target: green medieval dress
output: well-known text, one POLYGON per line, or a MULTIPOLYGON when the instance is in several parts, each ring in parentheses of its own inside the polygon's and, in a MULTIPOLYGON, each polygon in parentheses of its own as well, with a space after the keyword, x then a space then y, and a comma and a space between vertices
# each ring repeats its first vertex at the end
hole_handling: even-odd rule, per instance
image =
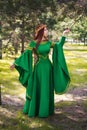
POLYGON ((69 84, 70 80, 70 77, 68 71, 67 66, 64 55, 63 50, 63 46, 65 42, 65 38, 66 37, 62 36, 59 42, 57 42, 53 45, 51 41, 48 41, 40 43, 40 44, 36 51, 37 51, 37 55, 38 59, 36 63, 33 66, 33 48, 37 47, 36 46, 36 42, 32 40, 28 47, 20 57, 16 59, 14 63, 15 65, 15 67, 19 73, 19 80, 24 87, 25 85, 26 91, 26 99, 23 110, 23 113, 27 114, 30 117, 38 116, 39 117, 47 117, 52 114, 54 113, 54 92, 60 94, 64 93, 69 84), (50 61, 49 56, 50 48, 53 47, 52 58, 52 62, 50 61))

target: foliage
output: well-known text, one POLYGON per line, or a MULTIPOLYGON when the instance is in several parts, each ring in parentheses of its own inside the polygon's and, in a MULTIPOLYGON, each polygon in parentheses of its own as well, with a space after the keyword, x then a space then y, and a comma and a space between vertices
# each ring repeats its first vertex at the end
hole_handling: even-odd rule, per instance
MULTIPOLYGON (((85 24, 86 18, 87 8, 86 0, 70 0, 72 1, 66 0, 36 0, 25 0, 27 1, 21 0, 0 0, 0 12, 1 28, 1 32, 0 30, 1 36, 0 49, 6 47, 4 44, 4 43, 8 46, 13 46, 16 55, 17 52, 18 54, 19 46, 21 46, 21 52, 23 52, 24 51, 25 43, 28 43, 32 38, 33 40, 34 32, 35 28, 38 24, 43 23, 47 24, 48 28, 50 32, 50 38, 52 37, 51 35, 55 33, 60 35, 65 28, 68 27, 76 33, 77 33, 79 39, 79 36, 82 36, 82 33, 86 33, 85 26, 87 25, 85 24), (82 30, 82 24, 80 21, 82 18, 85 25, 82 30), (55 32, 51 34, 51 31, 53 31, 55 32), (79 20, 79 25, 78 23, 79 20), (82 31, 79 31, 80 30, 82 31)), ((52 39, 55 39, 59 36, 55 37, 54 35, 55 38, 52 39)))

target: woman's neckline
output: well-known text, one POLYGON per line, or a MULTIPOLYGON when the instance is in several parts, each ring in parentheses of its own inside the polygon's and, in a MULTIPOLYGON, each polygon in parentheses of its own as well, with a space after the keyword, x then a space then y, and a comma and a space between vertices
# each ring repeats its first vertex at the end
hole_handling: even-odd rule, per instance
POLYGON ((45 44, 49 41, 41 41, 40 44, 45 44))
MULTIPOLYGON (((46 44, 49 40, 46 41, 44 40, 39 43, 41 44, 46 44)), ((38 43, 35 41, 34 39, 35 43, 38 43)))

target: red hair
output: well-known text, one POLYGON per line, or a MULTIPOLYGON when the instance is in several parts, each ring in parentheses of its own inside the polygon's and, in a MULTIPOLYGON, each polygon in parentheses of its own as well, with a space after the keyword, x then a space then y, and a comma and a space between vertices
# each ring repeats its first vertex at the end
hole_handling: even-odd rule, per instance
MULTIPOLYGON (((42 40, 42 39, 44 35, 44 28, 47 26, 43 24, 42 24, 38 26, 37 27, 35 31, 35 35, 34 40, 37 40, 36 48, 37 48, 42 40)), ((45 36, 45 40, 48 40, 47 36, 46 38, 45 36)))
POLYGON ((44 28, 42 28, 42 29, 38 31, 38 33, 34 38, 34 40, 37 40, 37 43, 40 43, 44 35, 44 28))

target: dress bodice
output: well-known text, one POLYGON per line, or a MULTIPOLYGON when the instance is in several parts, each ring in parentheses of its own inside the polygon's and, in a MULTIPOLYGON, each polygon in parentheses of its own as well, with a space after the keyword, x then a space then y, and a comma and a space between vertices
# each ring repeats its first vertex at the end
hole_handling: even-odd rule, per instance
MULTIPOLYGON (((48 55, 50 51, 51 45, 51 41, 44 41, 40 43, 37 49, 35 49, 35 53, 36 52, 38 58, 47 59, 48 55)), ((32 41, 29 46, 29 49, 33 50, 31 49, 36 48, 36 42, 34 41, 32 41)))
POLYGON ((41 43, 37 49, 37 54, 40 55, 44 56, 48 55, 50 51, 50 47, 51 43, 50 41, 46 41, 48 42, 41 43))

